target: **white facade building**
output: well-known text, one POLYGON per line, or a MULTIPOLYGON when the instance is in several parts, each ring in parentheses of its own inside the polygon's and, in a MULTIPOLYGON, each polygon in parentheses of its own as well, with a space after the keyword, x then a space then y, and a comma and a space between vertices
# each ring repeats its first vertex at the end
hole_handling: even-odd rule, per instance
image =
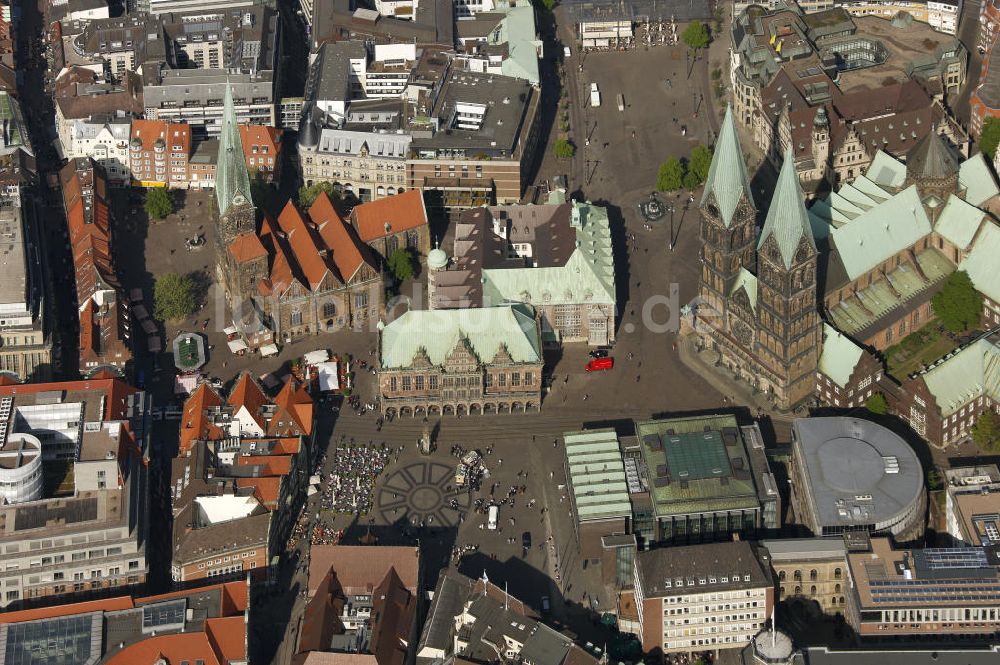
POLYGON ((131 121, 126 118, 91 117, 91 118, 73 120, 69 136, 69 145, 62 145, 65 156, 70 159, 85 157, 91 157, 105 168, 109 184, 127 184, 130 180, 128 144, 131 130, 131 121))

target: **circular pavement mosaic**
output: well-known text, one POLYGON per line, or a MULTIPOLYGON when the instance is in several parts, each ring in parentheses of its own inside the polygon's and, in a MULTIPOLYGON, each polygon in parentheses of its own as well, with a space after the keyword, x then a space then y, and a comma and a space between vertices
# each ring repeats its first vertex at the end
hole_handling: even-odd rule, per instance
POLYGON ((385 522, 391 524, 396 523, 405 518, 413 526, 418 526, 422 521, 426 526, 453 527, 458 525, 460 513, 464 513, 470 505, 470 496, 454 486, 454 468, 434 462, 418 462, 406 466, 387 477, 378 492, 377 509, 385 522), (450 506, 453 500, 458 504, 457 510, 450 506))

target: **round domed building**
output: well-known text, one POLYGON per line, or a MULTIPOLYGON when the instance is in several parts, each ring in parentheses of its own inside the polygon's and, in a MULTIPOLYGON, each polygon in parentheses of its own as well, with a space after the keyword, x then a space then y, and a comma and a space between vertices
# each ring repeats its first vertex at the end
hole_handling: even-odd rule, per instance
POLYGON ((923 537, 926 502, 923 469, 914 451, 903 439, 885 427, 864 419, 847 417, 797 418, 792 425, 793 451, 789 474, 791 485, 791 502, 797 521, 810 529, 817 536, 835 535, 851 531, 891 534, 897 542, 909 542, 923 537))

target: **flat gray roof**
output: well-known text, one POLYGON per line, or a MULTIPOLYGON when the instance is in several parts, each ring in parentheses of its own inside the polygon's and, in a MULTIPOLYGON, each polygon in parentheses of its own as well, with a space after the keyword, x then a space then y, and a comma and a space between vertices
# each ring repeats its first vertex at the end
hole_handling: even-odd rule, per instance
POLYGON ((839 417, 797 418, 792 425, 796 462, 803 470, 816 524, 823 527, 839 526, 848 527, 890 522, 909 511, 925 489, 922 467, 915 453, 903 439, 881 425, 859 418, 839 417))
POLYGON ((5 305, 22 304, 27 308, 27 280, 25 256, 25 241, 20 213, 20 209, 13 206, 0 207, 0 273, 4 274, 0 282, 0 303, 5 305))
POLYGON ((809 560, 832 559, 845 559, 847 549, 842 537, 834 538, 797 538, 764 540, 759 543, 769 551, 773 562, 780 562, 784 560, 809 560))

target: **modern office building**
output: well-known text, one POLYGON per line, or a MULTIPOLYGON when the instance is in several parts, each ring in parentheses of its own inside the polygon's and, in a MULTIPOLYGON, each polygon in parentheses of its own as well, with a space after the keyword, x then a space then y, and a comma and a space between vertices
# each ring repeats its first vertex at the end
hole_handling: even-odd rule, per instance
POLYGON ((954 467, 944 471, 946 500, 945 507, 945 514, 947 533, 955 546, 975 546, 1000 545, 1000 469, 994 464, 969 467, 954 467))
POLYGON ((0 607, 18 607, 51 602, 53 597, 99 595, 145 583, 147 570, 149 491, 145 458, 149 432, 149 396, 115 378, 57 383, 0 385, 0 492, 3 498, 0 519, 7 527, 0 539, 6 569, 0 573, 0 607))
POLYGON ((641 450, 642 470, 648 490, 648 508, 644 510, 638 502, 634 510, 633 531, 645 543, 686 544, 730 539, 735 532, 747 538, 780 528, 780 497, 775 479, 768 466, 761 434, 756 425, 740 426, 733 415, 711 415, 635 422, 635 429, 641 450))
POLYGON ((815 417, 795 419, 792 430, 793 450, 789 473, 792 493, 792 506, 797 521, 818 536, 835 535, 851 531, 890 534, 899 542, 916 541, 923 535, 926 504, 923 469, 915 453, 903 439, 886 428, 870 421, 852 417, 815 417))
POLYGON ((638 553, 635 562, 635 583, 632 591, 623 593, 633 594, 641 628, 640 641, 645 652, 657 649, 665 653, 689 653, 699 651, 745 648, 770 618, 775 601, 773 585, 766 555, 744 540, 721 543, 662 548, 638 553))
POLYGON ((1000 551, 995 547, 932 548, 908 550, 894 549, 889 538, 878 538, 871 541, 871 551, 848 553, 848 566, 850 581, 846 616, 849 624, 861 639, 911 641, 918 639, 942 641, 965 640, 988 642, 993 640, 1000 626, 1000 551))

